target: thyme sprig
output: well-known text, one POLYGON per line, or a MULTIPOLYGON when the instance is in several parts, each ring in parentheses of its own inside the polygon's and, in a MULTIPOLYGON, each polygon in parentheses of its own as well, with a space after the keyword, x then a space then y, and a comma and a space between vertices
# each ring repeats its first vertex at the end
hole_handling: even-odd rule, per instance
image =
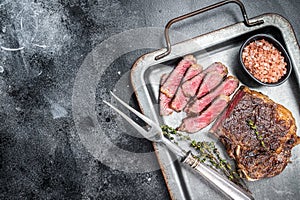
POLYGON ((186 135, 182 134, 184 133, 179 132, 175 129, 166 125, 162 125, 161 128, 163 133, 165 137, 172 141, 176 144, 178 145, 178 143, 175 139, 174 136, 178 136, 176 138, 177 140, 186 141, 191 141, 191 140, 190 136, 186 135))
POLYGON ((192 140, 189 136, 177 131, 177 130, 173 128, 166 125, 162 125, 161 128, 164 135, 167 138, 173 142, 178 145, 178 140, 180 140, 187 141, 191 147, 192 147, 196 150, 197 154, 194 154, 195 158, 196 158, 201 162, 206 164, 212 168, 223 173, 227 178, 247 190, 244 183, 237 172, 235 170, 227 160, 221 157, 220 153, 216 147, 215 146, 214 142, 200 141, 192 140))
POLYGON ((191 145, 198 153, 197 157, 199 158, 200 162, 204 163, 208 163, 209 165, 215 169, 219 170, 225 174, 228 178, 230 180, 236 183, 240 182, 240 177, 238 174, 231 165, 231 164, 226 161, 226 159, 222 158, 219 151, 215 146, 214 142, 201 141, 199 142, 192 140, 191 145))
POLYGON ((250 119, 249 120, 248 118, 247 123, 254 132, 257 138, 260 142, 260 143, 262 146, 262 147, 266 148, 265 143, 264 143, 262 135, 258 132, 257 127, 254 122, 250 119))

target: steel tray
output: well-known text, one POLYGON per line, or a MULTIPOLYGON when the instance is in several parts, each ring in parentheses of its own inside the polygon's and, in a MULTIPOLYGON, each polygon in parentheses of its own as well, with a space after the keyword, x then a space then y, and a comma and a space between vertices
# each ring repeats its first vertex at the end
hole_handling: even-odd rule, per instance
MULTIPOLYGON (((265 14, 251 19, 251 21, 263 20, 264 23, 254 26, 246 26, 244 22, 240 22, 235 24, 195 38, 173 45, 171 53, 159 60, 155 60, 155 57, 165 52, 166 48, 141 56, 134 64, 131 73, 131 79, 140 107, 144 114, 161 124, 167 124, 174 127, 178 126, 183 115, 182 113, 176 113, 166 117, 159 116, 158 109, 159 82, 161 75, 171 71, 178 61, 179 58, 187 54, 192 54, 196 56, 198 62, 205 67, 215 61, 219 61, 225 64, 229 69, 229 73, 238 77, 242 84, 246 85, 269 96, 270 98, 291 110, 299 128, 300 115, 299 108, 300 90, 299 85, 300 50, 292 28, 289 22, 282 17, 276 14, 265 14), (277 39, 286 49, 291 58, 293 69, 292 73, 288 81, 281 85, 275 88, 265 87, 257 87, 242 73, 238 61, 238 53, 243 41, 256 33, 263 33, 271 35, 277 39)), ((172 199, 219 199, 223 197, 198 176, 180 165, 179 162, 173 159, 173 155, 163 146, 158 144, 154 144, 155 151, 168 188, 172 199)), ((272 178, 265 179, 254 182, 245 182, 256 199, 297 199, 300 195, 300 172, 299 168, 300 160, 300 145, 293 149, 291 162, 281 174, 272 178)), ((217 139, 210 136, 207 132, 210 127, 207 128, 197 133, 190 135, 197 140, 213 140, 217 142, 217 139)), ((224 151, 222 146, 218 141, 217 145, 224 151)), ((298 129, 297 134, 300 135, 298 129)))

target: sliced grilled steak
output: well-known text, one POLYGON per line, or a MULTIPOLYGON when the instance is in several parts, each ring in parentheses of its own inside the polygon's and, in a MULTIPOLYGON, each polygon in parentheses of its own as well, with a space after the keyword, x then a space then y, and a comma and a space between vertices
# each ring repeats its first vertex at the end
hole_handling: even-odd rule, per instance
POLYGON ((214 100, 217 96, 222 95, 230 96, 236 89, 238 87, 239 83, 238 79, 237 78, 232 76, 228 76, 224 81, 211 92, 203 97, 199 99, 197 99, 191 102, 186 106, 185 111, 188 115, 194 114, 198 114, 199 113, 214 100))
POLYGON ((292 148, 300 143, 300 137, 296 135, 296 124, 291 112, 283 106, 276 103, 261 93, 251 90, 246 87, 241 87, 234 97, 227 109, 217 120, 210 131, 219 137, 222 143, 224 144, 229 155, 236 160, 238 167, 245 178, 252 181, 267 177, 271 177, 277 175, 283 171, 290 160, 292 148))
POLYGON ((181 86, 183 92, 186 97, 191 97, 195 96, 196 93, 205 75, 204 73, 201 73, 199 74, 193 78, 183 83, 181 86))
POLYGON ((197 98, 200 98, 205 95, 211 91, 222 82, 224 78, 227 74, 227 71, 226 73, 224 72, 221 73, 213 71, 208 73, 207 73, 204 78, 202 82, 196 95, 197 98))
POLYGON ((192 117, 188 117, 184 119, 183 119, 182 123, 178 129, 178 130, 183 131, 190 133, 193 133, 198 131, 208 126, 212 121, 216 119, 216 118, 226 107, 227 106, 230 99, 229 97, 224 95, 221 95, 215 99, 207 109, 198 116, 192 117))
MULTIPOLYGON (((171 102, 170 107, 173 109, 178 112, 182 110, 187 104, 190 99, 190 98, 185 96, 183 92, 181 87, 178 87, 178 89, 174 97, 171 102)), ((193 64, 187 71, 184 77, 183 78, 182 82, 189 80, 201 72, 203 68, 202 67, 202 66, 197 64, 193 64)))
MULTIPOLYGON (((172 114, 173 110, 170 107, 170 103, 172 99, 166 96, 164 93, 160 92, 159 98, 160 114, 162 116, 167 116, 171 114, 172 114)), ((168 76, 168 74, 163 74, 161 78, 160 84, 162 85, 166 80, 168 76)))
POLYGON ((170 107, 174 110, 178 112, 180 112, 187 104, 190 98, 185 96, 183 92, 182 91, 181 87, 180 86, 177 91, 175 96, 170 103, 170 107))
POLYGON ((161 86, 160 91, 166 95, 167 97, 172 98, 175 94, 179 85, 180 85, 182 79, 187 70, 191 65, 196 63, 196 60, 194 56, 192 55, 188 55, 184 57, 174 69, 168 77, 164 84, 161 86))
POLYGON ((221 63, 220 62, 216 62, 212 64, 203 71, 196 76, 189 80, 184 82, 181 87, 182 87, 184 94, 188 97, 194 97, 203 79, 207 73, 212 72, 217 72, 221 74, 226 74, 227 76, 228 71, 227 67, 221 63))
POLYGON ((197 75, 202 72, 203 68, 202 65, 198 64, 192 64, 191 67, 189 67, 187 71, 182 80, 182 82, 184 82, 188 80, 189 80, 197 75))

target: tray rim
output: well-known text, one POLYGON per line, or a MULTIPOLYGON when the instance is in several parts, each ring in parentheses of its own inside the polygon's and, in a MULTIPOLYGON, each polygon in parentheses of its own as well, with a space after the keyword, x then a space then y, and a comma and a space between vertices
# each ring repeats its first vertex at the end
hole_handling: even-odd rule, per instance
MULTIPOLYGON (((207 36, 221 34, 237 27, 242 27, 242 34, 257 30, 269 26, 273 26, 279 29, 283 33, 281 34, 287 36, 282 38, 286 43, 286 49, 290 55, 293 67, 293 70, 295 70, 296 78, 298 81, 298 85, 300 86, 299 80, 300 76, 300 66, 296 65, 300 62, 300 47, 293 28, 289 21, 282 16, 276 13, 266 13, 261 15, 254 17, 248 20, 256 20, 263 19, 265 23, 251 27, 247 27, 243 22, 238 22, 234 24, 230 25, 224 27, 192 38, 172 45, 172 52, 167 56, 157 61, 153 58, 158 55, 164 52, 167 48, 162 48, 143 55, 136 60, 132 67, 130 77, 133 90, 137 98, 137 101, 142 113, 143 113, 153 120, 157 122, 159 121, 154 113, 155 112, 154 107, 150 104, 147 105, 148 110, 144 109, 143 100, 142 102, 143 97, 141 95, 146 95, 146 98, 149 99, 149 95, 147 92, 146 84, 143 77, 148 67, 155 65, 183 56, 175 52, 183 46, 189 43, 199 42, 200 41, 207 36), (290 42, 288 43, 286 42, 286 38, 289 38, 290 42), (146 93, 142 94, 141 89, 146 93), (277 21, 281 23, 272 23, 277 21), (297 51, 297 54, 292 52, 297 51)), ((166 167, 163 162, 163 155, 160 154, 164 151, 160 151, 160 149, 163 148, 167 154, 173 154, 160 144, 152 143, 155 153, 167 187, 168 191, 172 200, 178 198, 172 191, 170 180, 168 176, 166 167)), ((185 199, 182 189, 177 184, 177 188, 181 195, 180 199, 185 199)), ((191 50, 187 53, 183 55, 185 55, 189 53, 196 52, 191 50)), ((239 32, 236 36, 241 35, 239 32)), ((230 38, 236 37, 231 35, 230 38)), ((228 40, 224 38, 224 41, 228 40)), ((209 46, 212 46, 211 42, 209 46)))

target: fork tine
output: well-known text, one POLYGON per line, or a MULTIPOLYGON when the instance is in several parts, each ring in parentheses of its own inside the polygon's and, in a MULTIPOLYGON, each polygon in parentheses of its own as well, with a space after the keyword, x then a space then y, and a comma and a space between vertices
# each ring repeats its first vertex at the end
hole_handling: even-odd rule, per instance
POLYGON ((122 100, 116 96, 113 92, 110 91, 111 95, 117 100, 124 106, 139 117, 151 126, 153 127, 154 126, 157 128, 155 123, 150 119, 136 110, 134 109, 122 100))
POLYGON ((103 102, 112 108, 117 112, 127 121, 138 131, 145 137, 146 134, 147 136, 147 131, 145 130, 139 125, 129 117, 120 110, 116 108, 116 107, 104 100, 103 101, 103 102))

